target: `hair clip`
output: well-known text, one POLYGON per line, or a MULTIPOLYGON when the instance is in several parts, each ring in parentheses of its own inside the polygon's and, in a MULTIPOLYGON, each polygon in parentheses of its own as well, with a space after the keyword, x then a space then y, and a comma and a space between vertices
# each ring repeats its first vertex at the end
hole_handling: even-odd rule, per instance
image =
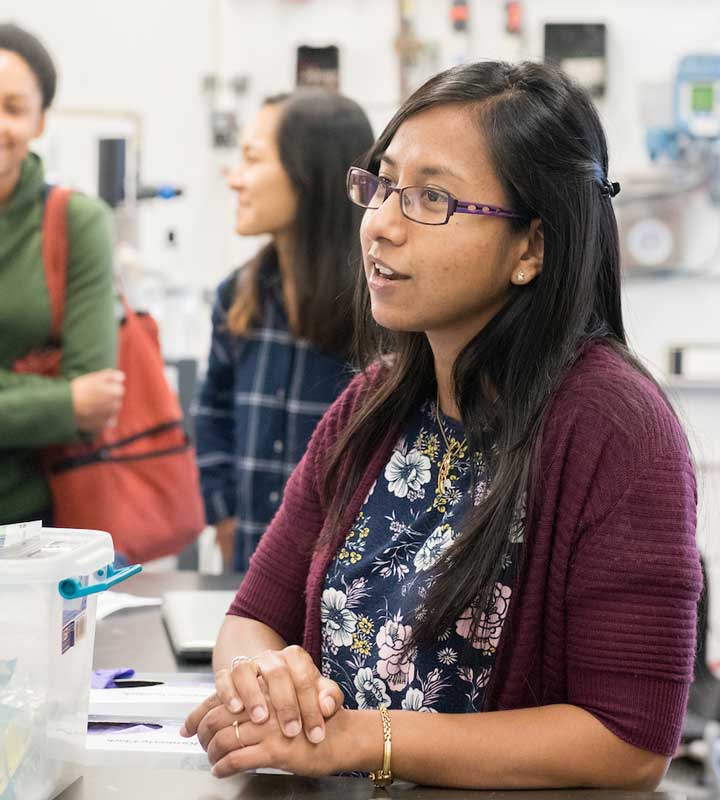
POLYGON ((619 182, 612 182, 605 178, 601 186, 601 195, 609 197, 615 197, 619 193, 621 188, 619 182))

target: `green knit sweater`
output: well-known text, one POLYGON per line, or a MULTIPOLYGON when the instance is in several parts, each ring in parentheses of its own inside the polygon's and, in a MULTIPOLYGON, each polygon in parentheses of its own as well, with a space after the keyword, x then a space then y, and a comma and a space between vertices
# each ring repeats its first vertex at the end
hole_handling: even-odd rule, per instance
POLYGON ((39 466, 39 450, 47 445, 74 441, 79 435, 75 425, 70 383, 73 377, 115 365, 117 324, 114 316, 112 278, 112 247, 108 216, 102 202, 79 194, 72 194, 68 210, 68 230, 69 248, 67 286, 62 332, 61 377, 53 378, 13 373, 12 368, 15 361, 34 349, 46 344, 50 335, 51 311, 41 252, 44 176, 42 161, 31 153, 23 164, 20 179, 9 201, 0 208, 0 524, 36 518, 51 506, 48 487, 39 466))

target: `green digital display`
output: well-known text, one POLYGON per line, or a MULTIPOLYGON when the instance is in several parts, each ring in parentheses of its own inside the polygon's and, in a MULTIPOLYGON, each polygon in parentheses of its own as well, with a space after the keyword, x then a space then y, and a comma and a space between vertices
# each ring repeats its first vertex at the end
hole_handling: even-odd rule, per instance
POLYGON ((697 84, 692 87, 691 96, 691 107, 694 112, 712 112, 714 104, 714 86, 706 84, 697 84))

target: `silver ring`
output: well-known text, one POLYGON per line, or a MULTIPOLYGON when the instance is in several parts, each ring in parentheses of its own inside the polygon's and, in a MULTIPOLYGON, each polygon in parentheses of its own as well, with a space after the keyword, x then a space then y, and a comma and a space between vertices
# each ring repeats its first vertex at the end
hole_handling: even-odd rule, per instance
POLYGON ((245 655, 238 655, 233 657, 230 663, 230 671, 232 672, 239 663, 252 661, 253 659, 245 655))

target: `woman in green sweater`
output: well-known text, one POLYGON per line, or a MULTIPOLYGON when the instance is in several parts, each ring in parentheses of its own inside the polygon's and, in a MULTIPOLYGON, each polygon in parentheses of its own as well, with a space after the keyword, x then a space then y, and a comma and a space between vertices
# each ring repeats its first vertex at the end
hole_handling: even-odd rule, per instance
POLYGON ((68 206, 68 273, 61 339, 62 357, 59 376, 54 378, 14 372, 14 362, 48 343, 51 327, 51 309, 42 256, 42 226, 46 188, 42 161, 28 150, 31 141, 42 134, 46 112, 54 96, 56 75, 52 60, 42 44, 32 35, 14 25, 0 23, 0 524, 40 518, 49 524, 52 520, 51 497, 39 463, 40 450, 49 445, 72 442, 85 434, 97 432, 118 414, 123 395, 123 375, 115 369, 117 323, 113 312, 112 267, 112 245, 107 214, 99 201, 73 193, 68 206))

